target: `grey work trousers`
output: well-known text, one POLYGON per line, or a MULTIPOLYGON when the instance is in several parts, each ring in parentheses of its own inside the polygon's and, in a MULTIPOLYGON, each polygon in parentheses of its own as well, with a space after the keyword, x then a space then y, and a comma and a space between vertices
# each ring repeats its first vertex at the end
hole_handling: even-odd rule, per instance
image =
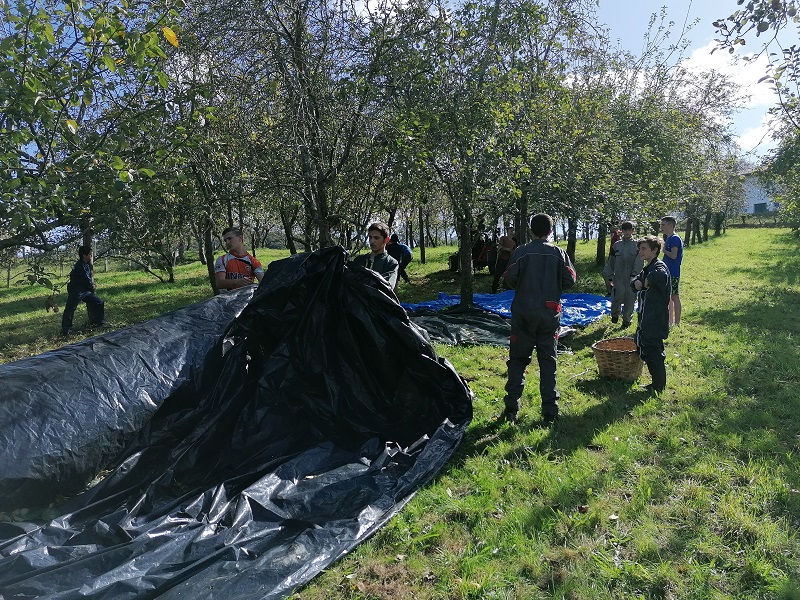
POLYGON ((611 316, 618 316, 622 312, 623 321, 627 323, 631 323, 637 294, 630 286, 630 277, 619 280, 614 279, 614 284, 612 292, 611 316))
POLYGON ((520 400, 525 386, 525 370, 531 361, 533 352, 535 349, 541 378, 539 386, 543 417, 550 418, 558 416, 559 407, 558 403, 559 395, 556 382, 557 358, 557 333, 561 315, 544 308, 542 314, 534 315, 517 315, 512 313, 509 358, 507 362, 508 378, 506 385, 505 407, 508 412, 517 412, 520 407, 520 400))

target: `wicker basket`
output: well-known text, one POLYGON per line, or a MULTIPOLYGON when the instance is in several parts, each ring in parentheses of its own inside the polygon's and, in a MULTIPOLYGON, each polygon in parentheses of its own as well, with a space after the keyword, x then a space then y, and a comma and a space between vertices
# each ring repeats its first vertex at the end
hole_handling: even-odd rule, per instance
POLYGON ((637 347, 633 339, 628 337, 606 339, 599 341, 592 345, 595 357, 597 361, 600 377, 616 379, 627 381, 636 381, 642 373, 643 362, 637 352, 637 347))

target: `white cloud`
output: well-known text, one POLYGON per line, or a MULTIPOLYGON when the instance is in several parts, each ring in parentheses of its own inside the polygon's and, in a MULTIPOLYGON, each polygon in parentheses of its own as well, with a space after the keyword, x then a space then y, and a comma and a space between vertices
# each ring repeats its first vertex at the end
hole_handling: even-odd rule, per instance
POLYGON ((692 72, 700 72, 714 70, 727 75, 738 87, 743 99, 743 109, 740 114, 733 117, 733 128, 739 145, 744 152, 762 155, 775 144, 771 143, 768 109, 777 104, 777 97, 771 84, 765 81, 758 82, 767 72, 767 60, 764 54, 749 62, 736 53, 731 54, 726 50, 719 49, 712 53, 718 44, 712 41, 704 46, 693 51, 683 65, 692 72))
POLYGON ((767 81, 758 82, 767 72, 767 59, 763 54, 751 61, 744 60, 746 55, 731 54, 726 50, 718 49, 712 54, 717 45, 713 40, 706 45, 693 51, 684 64, 688 69, 695 72, 715 70, 729 76, 749 98, 746 103, 746 108, 752 108, 761 107, 768 108, 776 104, 776 97, 771 85, 767 81))
POLYGON ((760 120, 756 126, 746 127, 737 129, 737 143, 744 152, 754 156, 762 156, 775 147, 775 143, 772 139, 771 134, 770 117, 766 114, 762 114, 760 120))

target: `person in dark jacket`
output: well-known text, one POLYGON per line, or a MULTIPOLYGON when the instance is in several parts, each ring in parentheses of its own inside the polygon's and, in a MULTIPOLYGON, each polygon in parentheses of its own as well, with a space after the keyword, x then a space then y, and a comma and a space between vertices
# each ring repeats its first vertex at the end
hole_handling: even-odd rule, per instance
POLYGON ((387 225, 381 222, 374 222, 368 226, 368 241, 370 248, 370 253, 357 256, 352 262, 355 266, 360 266, 378 273, 386 280, 393 289, 396 287, 398 273, 399 263, 386 252, 386 247, 389 240, 389 229, 387 225))
POLYGON ((568 256, 564 250, 546 241, 552 230, 552 217, 541 213, 533 216, 530 223, 533 241, 515 249, 511 255, 504 277, 506 283, 516 291, 511 308, 512 313, 509 358, 507 362, 508 374, 502 419, 516 422, 525 383, 525 370, 530 362, 535 348, 540 372, 540 391, 543 421, 547 424, 552 423, 559 415, 559 394, 556 382, 557 358, 557 334, 560 326, 562 289, 574 286, 576 279, 576 272, 568 256))
POLYGON ((631 283, 632 288, 639 293, 638 324, 635 337, 639 355, 647 366, 653 382, 645 387, 646 391, 660 393, 666 388, 666 381, 664 341, 669 335, 669 306, 671 291, 671 278, 669 270, 665 263, 658 258, 662 247, 662 241, 657 236, 647 236, 638 241, 639 255, 647 264, 631 283))
POLYGON ((86 302, 90 326, 100 326, 106 323, 104 316, 104 302, 95 292, 96 287, 93 277, 92 250, 89 246, 81 246, 78 250, 79 259, 70 273, 70 279, 67 286, 68 298, 62 316, 62 336, 68 336, 71 332, 75 310, 81 302, 86 302))
MULTIPOLYGON (((410 278, 406 271, 406 267, 413 259, 413 254, 410 247, 400 242, 398 234, 395 233, 391 235, 389 244, 386 247, 386 252, 399 263, 399 268, 398 272, 400 277, 407 283, 411 283, 410 278)), ((397 284, 395 284, 395 289, 397 288, 397 284)))

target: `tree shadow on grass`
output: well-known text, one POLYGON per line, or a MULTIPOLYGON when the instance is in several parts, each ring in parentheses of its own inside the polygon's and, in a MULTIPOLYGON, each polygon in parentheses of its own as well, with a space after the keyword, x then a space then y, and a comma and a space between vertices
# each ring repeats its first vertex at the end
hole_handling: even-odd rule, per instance
MULTIPOLYGON (((523 433, 527 433, 539 428, 548 433, 535 443, 525 445, 524 452, 540 452, 544 454, 553 454, 553 448, 558 447, 558 456, 565 456, 591 445, 592 440, 598 432, 614 422, 624 418, 637 406, 651 397, 647 392, 632 389, 629 383, 604 379, 580 381, 575 387, 601 400, 595 405, 578 415, 564 413, 554 425, 546 425, 541 419, 528 417, 526 408, 521 412, 519 423, 507 424, 500 420, 491 420, 469 427, 451 462, 455 466, 462 466, 469 457, 479 455, 498 442, 510 442, 523 433)), ((503 458, 514 462, 518 457, 521 449, 513 448, 503 458)))

